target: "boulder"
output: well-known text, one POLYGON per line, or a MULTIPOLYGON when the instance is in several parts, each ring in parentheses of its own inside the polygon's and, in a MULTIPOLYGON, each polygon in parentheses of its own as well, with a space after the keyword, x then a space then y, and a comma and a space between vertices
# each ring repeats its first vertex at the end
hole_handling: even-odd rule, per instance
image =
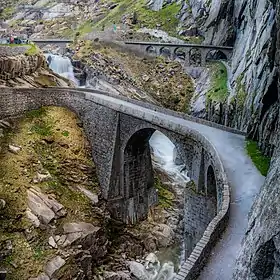
POLYGON ((137 279, 142 280, 148 280, 149 278, 149 276, 145 268, 142 264, 135 261, 130 261, 129 264, 129 269, 132 275, 136 277, 137 279))
POLYGON ((9 144, 8 149, 11 153, 18 154, 21 149, 22 148, 14 145, 10 145, 9 144))
POLYGON ((165 247, 169 246, 172 242, 174 235, 174 233, 170 226, 169 226, 165 224, 158 224, 154 229, 153 234, 157 240, 159 248, 160 247, 165 247))
POLYGON ((86 196, 90 199, 93 205, 96 205, 97 204, 99 200, 98 199, 98 195, 95 194, 81 186, 77 186, 78 189, 86 196))
POLYGON ((6 205, 6 201, 2 199, 0 199, 0 210, 4 209, 6 205))
POLYGON ((30 209, 33 214, 37 216, 40 221, 44 224, 48 224, 56 218, 62 217, 66 215, 66 212, 63 205, 59 203, 54 199, 47 196, 47 195, 43 194, 39 188, 32 188, 27 191, 28 202, 27 200, 27 202, 30 209))
POLYGON ((45 268, 45 272, 47 275, 47 276, 51 278, 65 263, 65 260, 60 257, 61 256, 57 256, 55 257, 47 263, 45 268))

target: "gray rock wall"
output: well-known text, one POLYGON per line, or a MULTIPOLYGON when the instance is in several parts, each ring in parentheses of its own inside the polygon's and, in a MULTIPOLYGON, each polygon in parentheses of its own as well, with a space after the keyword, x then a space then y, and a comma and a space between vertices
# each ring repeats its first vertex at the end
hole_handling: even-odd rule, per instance
MULTIPOLYGON (((277 105, 274 109, 278 116, 275 131, 276 146, 269 173, 259 195, 256 199, 251 211, 247 233, 243 242, 242 250, 238 259, 234 276, 234 279, 251 280, 264 279, 273 280, 280 279, 280 264, 279 260, 280 252, 280 203, 279 199, 280 195, 280 147, 278 143, 280 139, 279 114, 279 106, 277 105)), ((276 46, 275 64, 279 72, 280 52, 280 3, 277 3, 277 16, 278 20, 277 27, 277 33, 278 40, 276 46)), ((278 80, 278 89, 279 91, 280 84, 278 80)))
MULTIPOLYGON (((180 15, 182 32, 188 35, 195 35, 194 32, 204 36, 204 43, 223 45, 234 45, 234 50, 229 74, 231 88, 228 100, 223 104, 211 104, 211 110, 206 110, 206 118, 212 121, 223 123, 227 122, 227 125, 247 132, 250 137, 258 141, 263 152, 268 155, 272 155, 275 144, 275 129, 277 124, 278 110, 277 73, 274 62, 276 49, 276 18, 275 5, 276 1, 268 0, 214 0, 210 1, 202 0, 183 1, 180 15), (217 119, 215 116, 220 114, 221 111, 224 116, 217 119), (209 115, 207 111, 215 112, 209 115)), ((193 110, 194 115, 199 115, 204 111, 201 106, 197 109, 194 105, 193 110)))

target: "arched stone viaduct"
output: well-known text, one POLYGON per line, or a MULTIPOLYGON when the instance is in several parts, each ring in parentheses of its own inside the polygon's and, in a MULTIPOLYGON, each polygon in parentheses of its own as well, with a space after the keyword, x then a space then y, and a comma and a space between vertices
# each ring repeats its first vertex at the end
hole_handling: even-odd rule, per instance
POLYGON ((233 47, 225 46, 206 45, 196 44, 177 44, 171 43, 149 42, 126 41, 123 43, 128 46, 143 53, 153 56, 166 56, 173 60, 177 58, 183 60, 186 66, 192 66, 205 67, 207 60, 218 59, 229 60, 232 55, 233 47))
POLYGON ((100 93, 97 97, 84 91, 65 89, 50 88, 48 89, 6 89, 1 91, 0 110, 0 118, 22 114, 26 111, 49 105, 62 106, 68 108, 76 113, 82 121, 93 151, 93 159, 96 165, 103 198, 108 201, 108 206, 114 218, 132 224, 147 217, 149 207, 157 202, 157 193, 153 186, 153 172, 149 144, 149 139, 155 130, 162 132, 174 143, 181 158, 189 171, 189 176, 195 184, 198 191, 216 199, 218 212, 222 207, 223 185, 225 180, 221 164, 214 150, 206 139, 195 130, 188 128, 184 128, 157 115, 150 116, 132 108, 132 112, 128 113, 123 105, 106 102, 106 96, 100 93))
POLYGON ((230 279, 238 252, 236 248, 240 245, 246 229, 248 213, 254 197, 258 191, 263 180, 244 151, 244 136, 239 131, 147 103, 94 90, 61 88, 31 89, 20 89, 2 88, 0 92, 0 119, 21 114, 29 110, 51 105, 65 107, 76 113, 82 122, 85 131, 92 146, 92 153, 98 174, 103 197, 108 201, 108 207, 114 217, 128 223, 133 223, 147 216, 148 207, 156 201, 156 192, 153 186, 152 168, 148 140, 155 129, 161 131, 173 141, 182 159, 189 169, 189 175, 194 182, 198 191, 217 200, 216 215, 205 229, 190 255, 176 276, 176 280, 186 280, 195 279, 208 259, 207 267, 203 271, 203 279, 230 279), (230 198, 228 182, 232 185, 233 204, 229 213, 230 198), (214 243, 221 238, 221 234, 229 220, 229 224, 221 240, 213 250, 214 243), (224 271, 224 264, 229 268, 224 271))

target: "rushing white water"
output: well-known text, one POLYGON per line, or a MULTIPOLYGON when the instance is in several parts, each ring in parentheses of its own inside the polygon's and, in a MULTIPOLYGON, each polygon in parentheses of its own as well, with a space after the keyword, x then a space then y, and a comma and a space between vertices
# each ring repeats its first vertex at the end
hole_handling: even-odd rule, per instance
POLYGON ((150 139, 150 145, 152 149, 153 157, 153 164, 158 168, 162 170, 168 174, 174 183, 184 185, 190 180, 187 175, 187 171, 185 165, 177 165, 175 162, 175 145, 165 135, 156 130, 150 139))
MULTIPOLYGON (((151 138, 149 142, 152 152, 153 158, 153 165, 157 168, 163 171, 167 174, 174 184, 184 186, 190 179, 187 174, 186 166, 183 164, 176 164, 176 148, 174 144, 165 135, 158 131, 155 131, 151 138)), ((175 274, 174 270, 174 266, 173 259, 175 258, 170 256, 164 260, 161 264, 159 261, 155 263, 149 263, 149 267, 145 266, 149 275, 149 280, 172 280, 175 274)), ((183 263, 181 262, 184 261, 184 248, 182 248, 180 257, 178 256, 179 263, 183 263)), ((167 253, 166 251, 161 253, 167 253)))
POLYGON ((77 87, 79 84, 78 80, 75 78, 72 64, 69 58, 58 55, 52 54, 45 54, 46 58, 49 64, 49 67, 56 73, 74 82, 77 87))

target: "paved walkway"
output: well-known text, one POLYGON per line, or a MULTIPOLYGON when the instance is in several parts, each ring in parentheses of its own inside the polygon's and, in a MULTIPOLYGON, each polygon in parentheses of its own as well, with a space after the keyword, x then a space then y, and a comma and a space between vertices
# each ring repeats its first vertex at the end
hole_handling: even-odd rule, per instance
POLYGON ((113 107, 115 106, 116 110, 126 113, 127 108, 134 109, 131 114, 137 116, 140 112, 173 122, 195 130, 202 134, 215 146, 222 161, 226 172, 231 190, 231 204, 229 224, 220 241, 213 250, 210 258, 199 279, 202 280, 230 280, 232 276, 235 262, 240 250, 242 240, 246 230, 248 218, 248 214, 254 199, 264 181, 264 177, 259 173, 246 153, 245 148, 245 140, 243 136, 217 129, 169 115, 157 112, 134 104, 129 102, 120 100, 116 98, 93 93, 87 93, 85 94, 94 96, 95 102, 100 103, 105 101, 113 107))

